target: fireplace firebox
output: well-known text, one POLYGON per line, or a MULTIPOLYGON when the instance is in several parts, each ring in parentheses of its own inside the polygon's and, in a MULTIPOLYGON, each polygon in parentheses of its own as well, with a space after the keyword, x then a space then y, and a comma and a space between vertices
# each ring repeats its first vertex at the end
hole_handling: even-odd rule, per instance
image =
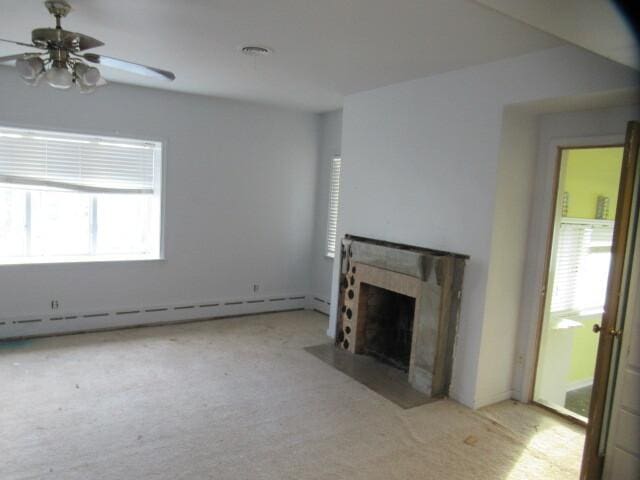
POLYGON ((409 370, 415 306, 415 298, 371 285, 362 282, 360 286, 360 294, 363 304, 359 309, 360 316, 367 315, 362 319, 365 323, 362 350, 364 354, 370 355, 405 371, 409 370))

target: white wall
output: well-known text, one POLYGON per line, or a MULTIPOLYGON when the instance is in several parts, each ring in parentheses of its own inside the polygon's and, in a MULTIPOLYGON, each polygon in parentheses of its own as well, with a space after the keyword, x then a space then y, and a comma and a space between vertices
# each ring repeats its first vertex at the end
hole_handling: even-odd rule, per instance
POLYGON ((512 380, 518 322, 523 272, 526 249, 528 222, 536 156, 537 127, 534 115, 517 107, 508 107, 504 109, 498 164, 491 246, 487 284, 482 338, 476 383, 476 405, 488 404, 512 397, 512 380))
POLYGON ((279 295, 308 292, 312 284, 309 277, 316 181, 318 122, 317 115, 248 103, 113 84, 87 97, 75 91, 63 92, 44 86, 33 89, 21 83, 14 69, 1 67, 0 72, 0 124, 160 139, 166 143, 165 261, 23 266, 0 266, 0 318, 50 313, 49 302, 54 298, 60 301, 62 311, 79 312, 149 305, 166 305, 253 296, 251 284, 260 283, 259 295, 279 295))
MULTIPOLYGON (((485 308, 494 224, 503 110, 509 104, 618 89, 636 85, 636 73, 575 47, 562 47, 360 93, 346 97, 343 119, 343 163, 339 235, 349 233, 471 254, 465 275, 461 318, 451 395, 463 403, 476 407, 510 393, 501 390, 511 382, 512 367, 493 346, 503 340, 506 350, 514 351, 516 318, 496 318, 487 323, 485 308), (492 386, 480 392, 477 385, 484 385, 483 372, 492 371, 492 386), (503 338, 500 324, 508 325, 512 332, 511 338, 503 338)), ((332 295, 332 305, 337 303, 337 271, 334 267, 332 295)), ((330 332, 335 329, 335 309, 332 309, 330 332)))
POLYGON ((515 368, 513 374, 513 383, 514 397, 523 401, 529 401, 531 394, 537 347, 535 343, 540 311, 540 290, 544 283, 544 273, 546 257, 546 243, 552 218, 553 187, 557 156, 557 147, 564 145, 572 146, 594 144, 623 143, 627 121, 640 119, 640 108, 636 105, 602 108, 583 111, 551 113, 539 116, 537 120, 538 128, 536 151, 536 168, 535 172, 532 207, 530 212, 524 274, 522 281, 522 299, 519 312, 520 320, 517 338, 515 368))
POLYGON ((328 215, 331 161, 334 156, 341 155, 342 129, 342 109, 320 115, 319 140, 319 150, 317 170, 317 185, 315 197, 315 217, 312 259, 312 280, 311 294, 313 298, 311 305, 320 311, 328 312, 329 303, 331 292, 331 282, 333 263, 333 259, 326 256, 326 239, 328 215))

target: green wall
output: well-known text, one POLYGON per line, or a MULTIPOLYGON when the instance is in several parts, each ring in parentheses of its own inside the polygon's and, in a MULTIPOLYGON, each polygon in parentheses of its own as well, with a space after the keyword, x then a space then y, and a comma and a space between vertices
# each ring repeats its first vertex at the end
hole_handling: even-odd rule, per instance
POLYGON ((592 329, 593 323, 600 323, 600 317, 596 316, 577 320, 583 324, 583 327, 574 329, 571 360, 567 381, 572 382, 591 379, 594 373, 598 340, 598 335, 593 333, 592 329))
MULTIPOLYGON (((605 148, 573 149, 565 151, 564 162, 564 184, 558 191, 569 193, 569 205, 567 217, 595 219, 598 195, 610 197, 608 218, 613 220, 615 216, 623 152, 623 147, 609 147, 605 148)), ((575 382, 592 378, 594 372, 598 339, 598 335, 594 334, 591 329, 592 325, 601 321, 598 316, 575 319, 583 323, 583 327, 574 329, 571 363, 568 375, 567 382, 575 382)))
POLYGON ((569 200, 568 217, 581 218, 595 218, 597 199, 599 195, 610 197, 609 219, 613 220, 615 215, 623 151, 622 147, 575 149, 565 151, 565 172, 564 187, 561 191, 569 192, 569 200))

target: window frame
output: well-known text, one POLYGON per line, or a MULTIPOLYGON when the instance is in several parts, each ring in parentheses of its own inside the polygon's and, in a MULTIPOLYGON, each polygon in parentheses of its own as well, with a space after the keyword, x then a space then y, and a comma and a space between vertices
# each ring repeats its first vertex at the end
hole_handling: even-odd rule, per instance
MULTIPOLYGON (((124 135, 119 131, 110 131, 75 128, 71 129, 41 125, 2 122, 0 128, 14 129, 30 131, 50 132, 55 134, 103 137, 115 140, 150 142, 158 144, 160 151, 157 159, 154 159, 155 165, 159 170, 159 175, 154 176, 154 191, 158 190, 156 204, 158 219, 157 223, 158 237, 158 245, 157 256, 146 256, 131 254, 127 259, 127 254, 120 254, 111 256, 103 255, 99 256, 87 255, 61 257, 55 260, 49 257, 40 258, 36 257, 20 257, 20 261, 12 262, 0 259, 0 270, 4 267, 22 267, 56 265, 76 265, 100 263, 118 264, 123 263, 129 264, 139 262, 165 262, 165 230, 167 155, 167 150, 169 143, 167 138, 148 134, 144 132, 133 132, 129 135, 124 135)), ((31 216, 27 215, 25 219, 25 229, 31 228, 31 216)), ((91 230, 95 230, 97 226, 92 220, 91 230)), ((30 243, 31 237, 26 234, 26 241, 30 243)), ((92 202, 92 208, 95 208, 95 195, 92 202)), ((29 204, 31 203, 30 192, 27 196, 29 204)))
POLYGON ((329 187, 328 191, 329 195, 327 213, 327 217, 324 248, 326 258, 333 260, 335 257, 337 246, 337 230, 340 202, 340 191, 342 171, 342 158, 341 154, 334 154, 329 161, 329 187), (334 184, 333 180, 334 170, 334 165, 337 160, 338 164, 337 197, 335 208, 335 221, 334 230, 335 232, 333 238, 330 238, 331 222, 332 217, 333 201, 332 197, 334 184), (334 243, 331 247, 330 243, 334 243))

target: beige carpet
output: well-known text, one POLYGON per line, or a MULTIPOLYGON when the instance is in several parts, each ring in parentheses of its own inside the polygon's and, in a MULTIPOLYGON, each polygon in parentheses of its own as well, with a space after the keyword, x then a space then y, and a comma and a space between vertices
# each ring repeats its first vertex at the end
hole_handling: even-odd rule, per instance
POLYGON ((0 345, 0 479, 213 479, 220 480, 343 479, 390 480, 421 479, 577 479, 583 431, 539 409, 508 402, 475 412, 447 399, 405 411, 304 351, 302 347, 325 341, 326 317, 312 312, 293 312, 186 324, 52 338, 0 345))

